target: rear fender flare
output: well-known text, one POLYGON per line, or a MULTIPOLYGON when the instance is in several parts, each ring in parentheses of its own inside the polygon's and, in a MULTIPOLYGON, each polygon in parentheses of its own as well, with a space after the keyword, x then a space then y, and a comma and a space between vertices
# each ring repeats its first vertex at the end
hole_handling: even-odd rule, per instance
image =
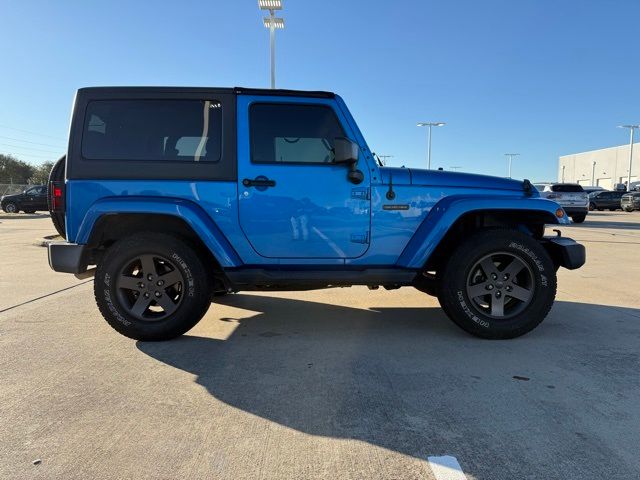
POLYGON ((241 259, 212 219, 201 207, 187 200, 175 198, 155 198, 151 197, 123 198, 110 197, 101 199, 93 204, 88 210, 80 225, 76 239, 76 243, 83 244, 88 244, 93 229, 99 219, 105 215, 130 214, 149 214, 170 215, 181 219, 196 233, 218 262, 222 268, 239 267, 242 263, 241 259))

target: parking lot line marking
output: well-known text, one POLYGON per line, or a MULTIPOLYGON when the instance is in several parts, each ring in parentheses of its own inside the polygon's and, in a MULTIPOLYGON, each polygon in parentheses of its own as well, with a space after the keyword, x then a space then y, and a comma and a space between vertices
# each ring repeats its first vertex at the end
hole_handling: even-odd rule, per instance
POLYGON ((428 457, 429 465, 436 479, 437 480, 466 480, 466 476, 464 474, 460 465, 455 457, 447 455, 443 456, 436 456, 428 457))

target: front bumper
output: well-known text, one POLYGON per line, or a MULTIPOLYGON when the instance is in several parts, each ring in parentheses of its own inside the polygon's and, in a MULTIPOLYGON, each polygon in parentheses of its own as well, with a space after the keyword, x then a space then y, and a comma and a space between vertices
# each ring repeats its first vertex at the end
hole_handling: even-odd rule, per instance
POLYGON ((568 237, 543 237, 543 244, 547 251, 550 255, 555 264, 571 270, 579 268, 585 264, 586 260, 586 251, 583 245, 568 237))
POLYGON ((88 262, 87 259, 87 250, 85 245, 66 242, 53 242, 48 245, 48 251, 49 265, 54 271, 61 272, 78 274, 86 271, 88 262))

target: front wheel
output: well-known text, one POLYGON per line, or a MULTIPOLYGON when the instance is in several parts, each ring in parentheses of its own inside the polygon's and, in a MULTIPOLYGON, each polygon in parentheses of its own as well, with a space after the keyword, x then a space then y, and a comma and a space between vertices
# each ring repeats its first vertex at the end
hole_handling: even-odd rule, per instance
POLYGON ((177 238, 163 234, 138 234, 119 241, 108 250, 97 268, 94 284, 95 298, 102 315, 115 330, 128 337, 138 340, 168 340, 181 335, 189 330, 203 317, 210 305, 210 285, 207 273, 198 255, 188 246, 177 238))
POLYGON ((582 223, 585 221, 586 217, 586 215, 575 215, 571 217, 571 218, 574 223, 582 223))
POLYGON ((556 288, 556 276, 554 264, 541 244, 530 236, 516 230, 486 230, 473 235, 455 249, 444 269, 438 295, 442 308, 452 321, 464 330, 476 336, 489 339, 503 339, 514 338, 527 333, 539 325, 549 312, 555 298, 556 288))

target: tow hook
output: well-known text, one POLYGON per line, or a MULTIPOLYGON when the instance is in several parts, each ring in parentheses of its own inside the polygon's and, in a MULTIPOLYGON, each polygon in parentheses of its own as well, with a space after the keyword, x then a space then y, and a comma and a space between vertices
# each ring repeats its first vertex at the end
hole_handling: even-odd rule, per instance
POLYGON ((553 232, 555 232, 558 239, 559 238, 561 237, 561 231, 558 229, 553 229, 553 232))

